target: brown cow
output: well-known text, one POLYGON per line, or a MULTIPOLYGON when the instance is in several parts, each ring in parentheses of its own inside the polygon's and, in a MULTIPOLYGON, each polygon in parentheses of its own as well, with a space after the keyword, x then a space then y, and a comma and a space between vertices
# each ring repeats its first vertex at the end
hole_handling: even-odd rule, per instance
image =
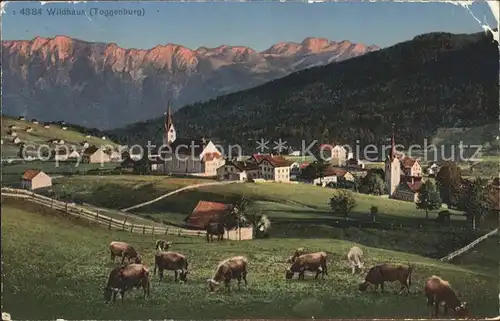
POLYGON ((160 281, 163 280, 163 271, 165 270, 174 271, 175 281, 176 283, 179 275, 180 281, 187 282, 188 267, 188 263, 187 259, 183 254, 176 252, 160 252, 155 255, 154 275, 156 275, 157 266, 159 271, 160 281))
MULTIPOLYGON (((469 311, 466 302, 461 302, 458 298, 456 294, 448 282, 444 280, 437 276, 433 275, 427 279, 424 288, 424 292, 427 299, 427 306, 434 306, 435 316, 438 317, 439 310, 439 306, 442 305, 444 306, 444 313, 446 316, 449 308, 453 309, 457 317, 468 317, 469 311)), ((432 309, 431 311, 431 318, 432 316, 432 309)))
POLYGON ((247 283, 247 278, 246 280, 247 273, 248 261, 246 257, 242 256, 237 256, 235 257, 229 258, 221 262, 218 266, 213 277, 207 280, 211 292, 215 291, 215 287, 219 285, 221 281, 224 281, 227 291, 230 292, 230 283, 231 279, 238 279, 238 290, 241 286, 241 279, 243 279, 246 287, 247 283))
POLYGON ((124 260, 127 256, 128 262, 134 259, 134 263, 138 264, 142 264, 142 259, 140 255, 133 247, 128 244, 123 242, 114 241, 109 244, 109 246, 111 254, 111 259, 114 263, 115 261, 115 257, 122 257, 121 264, 124 264, 124 260))
POLYGON ((214 222, 210 222, 206 226, 205 225, 207 242, 213 241, 213 235, 217 236, 217 241, 222 241, 225 231, 224 225, 222 223, 214 222))
POLYGON ((134 288, 143 287, 144 293, 144 300, 150 293, 149 271, 146 266, 139 264, 129 264, 127 265, 123 265, 115 268, 110 272, 107 283, 104 289, 104 295, 105 303, 110 302, 112 295, 114 303, 116 300, 116 294, 120 291, 122 302, 124 298, 125 292, 134 288))
POLYGON ((293 256, 289 257, 288 261, 286 262, 292 264, 296 259, 298 257, 304 254, 308 254, 307 253, 301 246, 301 248, 297 248, 294 253, 293 256))
POLYGON ((157 240, 156 243, 156 250, 161 251, 167 251, 170 247, 172 244, 173 243, 163 240, 157 240))
POLYGON ((310 253, 301 255, 296 258, 292 264, 286 271, 285 275, 286 279, 291 279, 295 273, 299 273, 298 279, 304 279, 305 275, 305 271, 309 271, 316 272, 315 280, 316 280, 321 272, 323 280, 326 273, 328 276, 326 260, 327 262, 327 254, 324 252, 317 252, 315 253, 310 253))
POLYGON ((399 293, 400 293, 406 288, 409 294, 410 290, 411 282, 412 266, 410 265, 406 266, 389 264, 381 264, 373 267, 369 270, 365 278, 365 281, 359 285, 359 290, 364 291, 367 289, 369 284, 375 285, 375 290, 377 290, 379 285, 381 286, 381 292, 384 292, 384 282, 392 282, 399 281, 402 286, 399 293))

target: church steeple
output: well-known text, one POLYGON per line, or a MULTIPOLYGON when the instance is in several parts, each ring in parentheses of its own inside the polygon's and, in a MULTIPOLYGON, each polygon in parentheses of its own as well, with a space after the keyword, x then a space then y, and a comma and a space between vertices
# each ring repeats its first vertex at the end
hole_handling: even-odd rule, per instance
POLYGON ((165 131, 168 133, 173 124, 172 119, 172 113, 171 109, 170 102, 168 102, 167 112, 166 114, 165 127, 165 131))
POLYGON ((395 137, 395 132, 394 127, 395 129, 395 125, 393 122, 392 126, 392 130, 391 147, 391 152, 390 157, 392 161, 396 156, 396 152, 395 137))
POLYGON ((168 104, 165 122, 165 130, 164 143, 165 145, 170 144, 176 140, 176 132, 173 124, 172 117, 172 112, 170 102, 168 102, 168 104))

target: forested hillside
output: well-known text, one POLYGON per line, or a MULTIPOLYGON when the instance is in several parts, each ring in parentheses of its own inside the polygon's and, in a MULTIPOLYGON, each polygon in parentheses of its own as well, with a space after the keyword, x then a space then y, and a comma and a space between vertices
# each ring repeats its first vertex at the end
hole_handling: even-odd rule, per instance
MULTIPOLYGON (((174 114, 174 122, 178 131, 178 137, 201 136, 217 138, 227 143, 254 145, 253 140, 262 137, 269 139, 281 138, 298 147, 301 140, 333 141, 346 144, 359 140, 361 144, 383 142, 390 134, 392 122, 396 123, 398 142, 402 144, 417 143, 423 144, 423 139, 432 136, 438 127, 450 127, 473 126, 494 122, 498 116, 498 45, 489 33, 465 34, 432 33, 418 36, 411 40, 346 61, 301 71, 252 89, 225 96, 203 103, 186 106, 174 114)), ((126 141, 148 140, 160 136, 163 118, 132 125, 113 132, 126 141)))

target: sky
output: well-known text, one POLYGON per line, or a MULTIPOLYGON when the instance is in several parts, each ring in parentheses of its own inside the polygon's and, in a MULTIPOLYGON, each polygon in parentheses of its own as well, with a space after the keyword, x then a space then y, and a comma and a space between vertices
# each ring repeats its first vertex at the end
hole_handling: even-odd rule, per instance
MULTIPOLYGON (((318 3, 292 2, 135 2, 65 3, 11 2, 5 7, 2 16, 2 40, 30 40, 37 36, 46 37, 64 35, 92 42, 112 42, 124 48, 148 49, 169 43, 179 44, 194 50, 200 46, 215 47, 222 45, 245 45, 261 52, 277 42, 288 41, 300 42, 307 37, 322 37, 338 42, 344 40, 367 45, 374 44, 383 48, 428 32, 441 31, 456 33, 470 33, 483 31, 481 27, 465 8, 449 4, 434 2, 427 3, 415 2, 330 2, 318 3), (81 10, 85 14, 74 16, 49 15, 55 9, 70 9, 81 10), (137 10, 141 15, 121 15, 105 16, 106 11, 115 9, 137 10)), ((496 22, 486 3, 475 3, 471 9, 479 19, 495 28, 496 22)))

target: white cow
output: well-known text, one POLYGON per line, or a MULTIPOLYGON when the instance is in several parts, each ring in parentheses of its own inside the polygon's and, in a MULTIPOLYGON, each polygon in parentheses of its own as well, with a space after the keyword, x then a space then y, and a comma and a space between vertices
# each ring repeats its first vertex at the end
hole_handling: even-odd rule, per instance
POLYGON ((364 263, 361 261, 363 254, 363 252, 359 247, 355 246, 348 251, 347 257, 351 265, 352 269, 352 274, 354 274, 357 268, 362 271, 364 267, 364 263))

